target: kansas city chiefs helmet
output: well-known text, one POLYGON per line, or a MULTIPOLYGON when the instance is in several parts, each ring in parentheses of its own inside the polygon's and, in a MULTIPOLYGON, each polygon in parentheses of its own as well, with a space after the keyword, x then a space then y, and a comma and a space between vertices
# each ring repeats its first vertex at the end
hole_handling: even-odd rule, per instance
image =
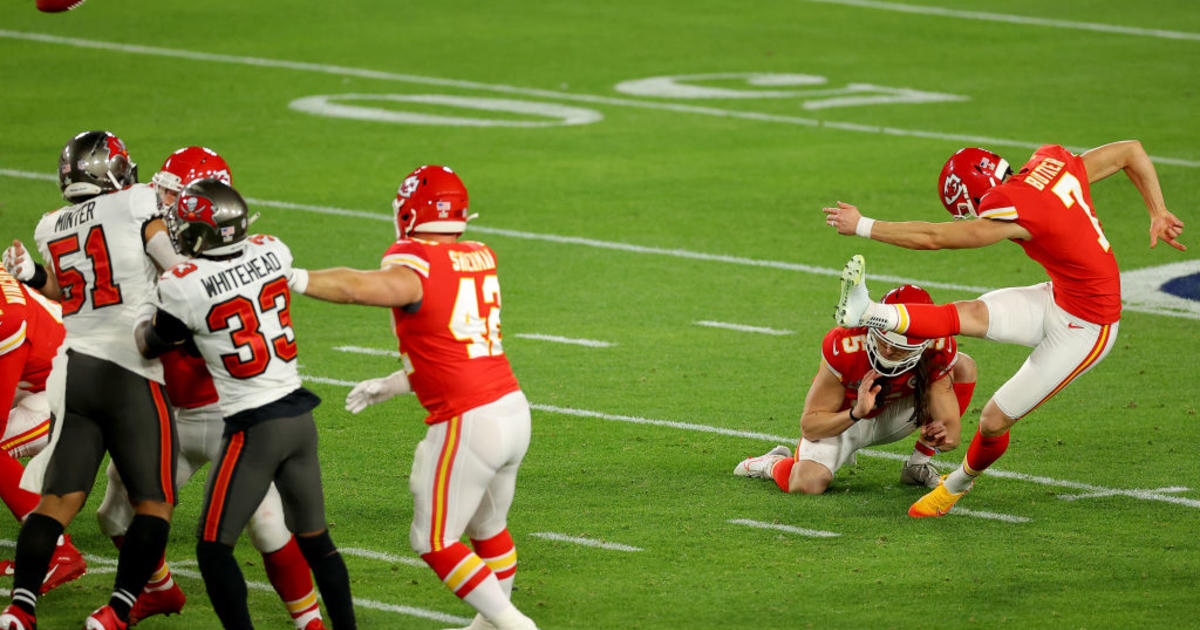
POLYGON ((183 187, 196 180, 204 178, 214 178, 231 185, 231 172, 226 162, 219 154, 205 147, 189 146, 176 151, 167 158, 159 171, 151 178, 155 188, 160 211, 167 212, 174 203, 183 187))
POLYGON ((239 193, 227 184, 216 178, 203 178, 190 183, 183 188, 169 215, 168 226, 172 238, 178 251, 185 256, 207 255, 217 256, 235 253, 242 249, 250 221, 246 203, 239 193))
POLYGON ((418 168, 408 175, 400 185, 393 203, 394 216, 397 238, 406 238, 417 232, 460 234, 465 230, 467 221, 474 216, 468 214, 468 192, 460 179, 448 166, 426 165, 418 168))
POLYGON ((77 135, 64 146, 58 160, 58 182, 63 198, 70 203, 77 203, 98 195, 118 190, 137 182, 136 164, 132 162, 124 143, 115 135, 107 131, 87 131, 77 135))
POLYGON ((993 187, 1001 183, 1012 171, 1007 161, 996 153, 980 148, 963 148, 952 155, 945 164, 939 176, 938 186, 940 199, 948 211, 957 219, 977 218, 977 212, 981 198, 993 187))
MULTIPOLYGON (((911 338, 899 333, 875 328, 868 328, 866 348, 869 360, 873 368, 885 377, 894 377, 912 369, 920 360, 924 351, 931 343, 930 339, 911 338)), ((928 292, 918 286, 905 284, 893 289, 884 296, 881 301, 886 304, 934 304, 928 292)))

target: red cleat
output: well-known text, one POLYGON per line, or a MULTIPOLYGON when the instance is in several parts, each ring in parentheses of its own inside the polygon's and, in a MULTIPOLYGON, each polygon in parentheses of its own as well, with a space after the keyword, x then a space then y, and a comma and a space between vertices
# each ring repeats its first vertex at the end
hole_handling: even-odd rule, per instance
POLYGON ((86 572, 86 563, 80 552, 72 544, 69 535, 63 534, 64 542, 56 548, 51 560, 48 570, 40 590, 42 595, 57 587, 80 577, 86 572))
POLYGON ((186 602, 186 596, 179 586, 172 579, 168 585, 155 590, 144 590, 138 597, 130 613, 129 626, 133 626, 150 616, 159 615, 167 616, 180 613, 186 602))
POLYGON ((92 613, 86 620, 84 630, 127 630, 129 625, 128 622, 121 621, 110 605, 105 605, 92 613))
POLYGON ((40 11, 52 13, 63 12, 71 10, 82 4, 86 0, 37 0, 37 7, 40 11))
MULTIPOLYGON (((318 617, 310 620, 303 630, 328 630, 323 624, 322 619, 318 617)), ((1 627, 0 630, 4 630, 1 627)))
MULTIPOLYGON (((0 560, 0 576, 7 577, 11 577, 15 575, 15 565, 14 561, 8 560, 0 560)), ((1 627, 0 630, 4 630, 1 627)))
POLYGON ((16 605, 8 605, 0 615, 0 630, 36 630, 36 620, 34 616, 26 612, 16 605))

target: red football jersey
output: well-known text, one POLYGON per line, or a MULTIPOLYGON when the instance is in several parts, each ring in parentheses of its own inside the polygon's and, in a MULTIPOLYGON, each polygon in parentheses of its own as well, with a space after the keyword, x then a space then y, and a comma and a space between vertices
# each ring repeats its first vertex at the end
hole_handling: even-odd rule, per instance
POLYGON ((206 360, 201 356, 189 354, 181 348, 176 348, 160 356, 163 365, 165 384, 168 397, 172 405, 179 408, 196 408, 215 403, 220 400, 211 376, 207 369, 206 360))
POLYGON ((425 420, 430 424, 445 421, 520 388, 503 351, 500 333, 501 300, 495 255, 485 244, 469 241, 444 244, 416 239, 402 239, 395 242, 384 255, 381 266, 401 265, 413 270, 422 279, 423 300, 407 309, 393 308, 393 320, 400 350, 413 390, 430 415, 425 420))
MULTIPOLYGON (((822 353, 825 365, 838 377, 845 389, 845 398, 841 409, 850 409, 858 398, 858 389, 866 373, 872 369, 866 348, 868 328, 860 327, 850 329, 835 327, 826 334, 822 346, 822 353)), ((891 402, 913 395, 916 371, 910 370, 894 377, 880 377, 874 382, 881 387, 874 408, 864 417, 875 417, 891 402)), ((952 336, 932 340, 925 352, 925 360, 929 361, 931 383, 948 376, 957 358, 956 341, 952 336)))
POLYGON ((1038 149, 1017 174, 985 194, 980 203, 979 216, 990 219, 1014 221, 1030 232, 1032 239, 1016 241, 1030 257, 1042 265, 1052 280, 1055 302, 1069 313, 1096 324, 1109 324, 1119 320, 1121 311, 1120 275, 1114 255, 1093 209, 1088 178, 1082 159, 1058 145, 1047 145, 1038 149))
POLYGON ((31 392, 42 392, 51 369, 51 363, 65 334, 60 307, 22 284, 0 267, 0 414, 7 415, 18 387, 31 392))

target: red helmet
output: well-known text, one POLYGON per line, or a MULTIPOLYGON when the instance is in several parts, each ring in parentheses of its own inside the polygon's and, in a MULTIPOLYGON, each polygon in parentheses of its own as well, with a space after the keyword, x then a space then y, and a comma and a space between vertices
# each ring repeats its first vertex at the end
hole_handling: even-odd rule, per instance
POLYGON ((1003 181, 1012 171, 1006 160, 993 152, 978 148, 963 148, 952 155, 945 164, 939 177, 938 185, 941 201, 948 211, 957 219, 975 218, 980 200, 990 189, 1003 181))
MULTIPOLYGON (((903 373, 916 366, 931 340, 909 337, 899 333, 870 327, 866 347, 869 359, 873 368, 885 377, 893 377, 903 373)), ((933 300, 925 289, 907 284, 891 289, 880 302, 887 304, 933 304, 933 300)))
POLYGON ((160 210, 166 211, 174 202, 181 190, 193 181, 204 178, 215 178, 231 186, 231 172, 226 162, 220 155, 208 148, 197 146, 189 146, 176 151, 167 158, 159 172, 152 177, 156 190, 160 210), (165 199, 166 193, 175 193, 165 199))
POLYGON ((397 238, 407 237, 416 232, 460 234, 465 230, 466 222, 475 215, 468 215, 468 192, 460 179, 448 166, 426 165, 418 168, 408 175, 399 187, 393 205, 397 238))

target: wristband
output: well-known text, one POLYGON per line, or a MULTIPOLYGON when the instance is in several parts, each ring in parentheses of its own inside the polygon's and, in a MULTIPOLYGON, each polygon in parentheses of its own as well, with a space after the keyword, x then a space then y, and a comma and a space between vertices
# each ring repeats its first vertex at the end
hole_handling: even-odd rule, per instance
POLYGON ((848 411, 849 419, 850 419, 852 423, 856 423, 862 419, 863 418, 856 417, 853 413, 853 407, 851 407, 848 411))
POLYGON ((288 283, 292 292, 303 294, 305 293, 309 280, 309 274, 307 270, 298 268, 293 268, 288 283))
POLYGON ((36 290, 40 290, 44 287, 48 280, 48 275, 43 265, 34 263, 34 272, 31 278, 24 283, 36 290))
POLYGON ((855 234, 861 237, 869 239, 871 238, 871 232, 876 220, 866 217, 860 217, 860 218, 855 228, 855 234))

